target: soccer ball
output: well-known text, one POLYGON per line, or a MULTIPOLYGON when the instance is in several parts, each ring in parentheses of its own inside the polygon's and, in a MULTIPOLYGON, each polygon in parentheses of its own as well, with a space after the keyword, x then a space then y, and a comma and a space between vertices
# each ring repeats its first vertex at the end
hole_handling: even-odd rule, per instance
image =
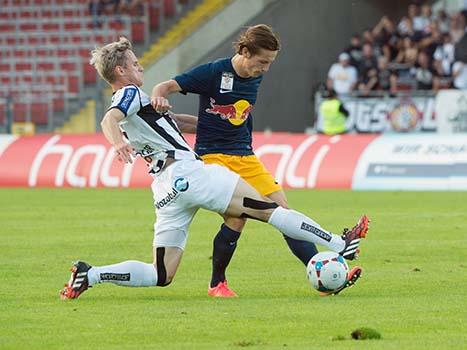
POLYGON ((346 282, 349 268, 343 257, 335 252, 325 251, 327 252, 321 252, 313 256, 308 263, 306 268, 308 280, 315 289, 322 292, 331 292, 336 290, 343 286, 346 282))

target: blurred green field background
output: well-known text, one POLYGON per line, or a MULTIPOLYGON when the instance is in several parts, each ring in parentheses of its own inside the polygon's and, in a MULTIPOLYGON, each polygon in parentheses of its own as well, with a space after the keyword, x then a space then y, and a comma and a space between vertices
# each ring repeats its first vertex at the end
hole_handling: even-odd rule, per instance
POLYGON ((57 293, 68 279, 71 262, 79 258, 97 266, 129 259, 151 261, 154 213, 150 190, 0 189, 0 349, 338 349, 467 349, 467 193, 411 192, 287 191, 290 205, 312 217, 326 228, 337 233, 344 227, 352 226, 360 214, 367 213, 372 220, 369 236, 362 244, 361 258, 358 262, 364 269, 363 277, 355 287, 335 297, 321 298, 307 284, 304 267, 292 256, 281 236, 272 227, 256 222, 248 222, 228 272, 229 284, 241 297, 237 299, 221 300, 208 298, 206 294, 210 273, 212 239, 222 221, 217 215, 200 210, 192 226, 186 252, 175 281, 168 288, 125 288, 112 285, 99 285, 84 293, 78 300, 60 301, 57 293), (332 340, 338 336, 349 337, 352 330, 362 326, 377 329, 383 337, 379 340, 332 340))

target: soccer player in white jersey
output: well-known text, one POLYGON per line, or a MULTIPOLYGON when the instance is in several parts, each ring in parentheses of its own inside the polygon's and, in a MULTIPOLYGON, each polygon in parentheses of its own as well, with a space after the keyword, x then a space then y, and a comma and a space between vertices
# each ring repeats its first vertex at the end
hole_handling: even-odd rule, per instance
MULTIPOLYGON (((140 88, 143 82, 143 70, 131 48, 131 44, 125 37, 93 51, 91 62, 99 73, 110 85, 114 92, 111 105, 101 123, 104 135, 115 149, 118 159, 131 164, 133 155, 139 155, 147 162, 153 178, 152 187, 157 219, 154 227, 153 262, 128 261, 104 266, 92 266, 80 260, 72 266, 70 279, 60 293, 62 299, 75 299, 90 287, 100 283, 109 282, 117 285, 134 287, 153 286, 166 286, 171 283, 181 260, 188 236, 188 228, 197 210, 201 208, 234 217, 247 217, 268 223, 284 234, 295 239, 309 241, 323 246, 351 260, 356 256, 361 238, 365 238, 370 220, 364 215, 351 230, 345 230, 342 236, 336 235, 324 229, 312 219, 298 212, 281 207, 266 197, 262 196, 238 175, 217 164, 204 164, 186 142, 180 132, 196 130, 196 116, 160 114, 151 106, 150 99, 140 88)), ((352 285, 351 280, 343 288, 352 285)))

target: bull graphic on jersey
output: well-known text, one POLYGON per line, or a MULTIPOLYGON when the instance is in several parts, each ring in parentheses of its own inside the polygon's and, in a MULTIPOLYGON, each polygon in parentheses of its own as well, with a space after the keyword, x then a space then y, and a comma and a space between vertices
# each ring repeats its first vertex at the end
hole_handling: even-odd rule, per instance
POLYGON ((239 100, 233 104, 222 105, 214 103, 216 99, 210 98, 210 102, 211 108, 207 108, 206 112, 211 114, 218 115, 224 120, 227 120, 234 125, 240 125, 244 123, 247 119, 253 107, 248 101, 244 100, 239 100))

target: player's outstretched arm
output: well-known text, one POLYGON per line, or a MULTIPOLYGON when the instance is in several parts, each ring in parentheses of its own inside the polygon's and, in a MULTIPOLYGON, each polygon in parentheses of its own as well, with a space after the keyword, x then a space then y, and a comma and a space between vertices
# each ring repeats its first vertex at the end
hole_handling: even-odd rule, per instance
POLYGON ((170 111, 169 110, 169 115, 175 120, 181 132, 186 133, 196 133, 197 127, 198 117, 192 115, 186 114, 176 114, 170 111))
POLYGON ((101 126, 105 137, 114 148, 118 159, 119 160, 125 163, 132 163, 132 156, 134 152, 133 148, 125 141, 123 137, 118 124, 125 116, 119 109, 113 108, 107 112, 101 122, 101 126))
POLYGON ((151 104, 157 112, 162 113, 167 111, 172 108, 167 98, 170 94, 182 91, 182 90, 178 83, 174 80, 169 80, 158 84, 153 87, 151 95, 151 104))

